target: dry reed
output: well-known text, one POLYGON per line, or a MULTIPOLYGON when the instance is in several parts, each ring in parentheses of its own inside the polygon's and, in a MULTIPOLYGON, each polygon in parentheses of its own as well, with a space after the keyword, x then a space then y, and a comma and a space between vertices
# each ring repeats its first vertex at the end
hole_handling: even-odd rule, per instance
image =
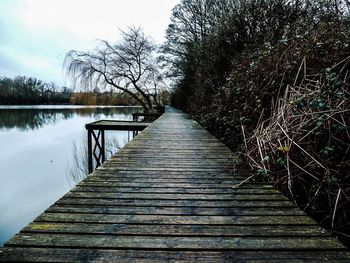
POLYGON ((278 188, 285 193, 301 207, 308 212, 322 224, 337 233, 342 233, 346 236, 350 234, 349 220, 350 214, 350 156, 349 152, 350 144, 349 71, 350 56, 334 66, 316 74, 308 74, 311 70, 307 68, 307 61, 304 57, 293 85, 288 85, 283 94, 279 96, 272 112, 272 117, 266 120, 261 120, 252 136, 245 139, 242 151, 251 167, 256 170, 259 176, 271 182, 278 188))

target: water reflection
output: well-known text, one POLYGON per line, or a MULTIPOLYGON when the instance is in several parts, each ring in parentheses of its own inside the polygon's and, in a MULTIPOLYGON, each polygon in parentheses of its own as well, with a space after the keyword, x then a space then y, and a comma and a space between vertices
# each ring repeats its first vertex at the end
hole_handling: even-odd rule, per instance
MULTIPOLYGON (((84 108, 78 107, 70 108, 24 107, 16 108, 12 107, 8 108, 0 107, 0 188, 0 246, 8 239, 26 225, 67 192, 81 179, 85 176, 84 171, 70 175, 68 171, 77 171, 78 168, 74 162, 74 144, 79 153, 75 156, 80 163, 84 161, 86 135, 85 124, 99 119, 109 119, 132 120, 132 114, 140 109, 131 107, 123 108, 84 108)), ((113 141, 112 146, 122 146, 128 138, 127 132, 110 132, 109 138, 117 138, 118 145, 113 141)), ((116 150, 111 148, 110 154, 116 150)))
POLYGON ((40 108, 13 108, 0 108, 0 129, 9 129, 16 128, 20 130, 24 130, 37 129, 42 127, 48 124, 54 123, 59 120, 66 120, 71 118, 75 115, 82 116, 82 117, 87 116, 95 118, 104 117, 111 117, 116 114, 122 114, 126 116, 136 112, 138 108, 132 107, 102 107, 94 108, 90 107, 84 108, 79 107, 77 108, 53 108, 46 109, 40 108))
MULTIPOLYGON (((83 179, 88 175, 88 154, 87 147, 88 149, 86 138, 81 138, 83 139, 72 144, 72 156, 71 161, 66 172, 68 180, 72 180, 75 184, 79 182, 83 179)), ((121 149, 124 145, 128 143, 129 139, 131 138, 130 133, 127 135, 124 131, 124 136, 120 136, 120 131, 116 132, 110 131, 105 131, 105 147, 106 161, 113 155, 121 149)))

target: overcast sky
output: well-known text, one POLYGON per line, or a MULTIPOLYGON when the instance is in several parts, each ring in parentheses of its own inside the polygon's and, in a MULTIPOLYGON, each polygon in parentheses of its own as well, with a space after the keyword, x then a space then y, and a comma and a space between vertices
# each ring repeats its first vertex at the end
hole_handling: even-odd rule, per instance
POLYGON ((60 86, 69 84, 62 70, 62 65, 65 54, 71 49, 80 50, 88 50, 94 48, 97 39, 105 39, 111 41, 117 40, 119 36, 118 29, 125 29, 129 26, 141 26, 146 34, 151 36, 158 44, 163 42, 166 28, 169 23, 172 9, 181 0, 0 0, 0 76, 14 77, 20 75, 32 76, 48 82, 52 81, 60 86))

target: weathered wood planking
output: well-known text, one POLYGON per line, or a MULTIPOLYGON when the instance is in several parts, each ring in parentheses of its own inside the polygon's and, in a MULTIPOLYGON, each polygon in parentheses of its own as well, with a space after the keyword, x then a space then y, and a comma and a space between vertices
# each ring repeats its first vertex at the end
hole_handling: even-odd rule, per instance
POLYGON ((7 242, 4 248, 0 248, 0 261, 55 262, 175 262, 179 261, 192 262, 350 262, 350 254, 346 248, 270 185, 252 181, 246 183, 236 188, 232 188, 250 175, 248 171, 234 171, 232 152, 195 122, 180 112, 167 112, 108 161, 90 175, 7 242))

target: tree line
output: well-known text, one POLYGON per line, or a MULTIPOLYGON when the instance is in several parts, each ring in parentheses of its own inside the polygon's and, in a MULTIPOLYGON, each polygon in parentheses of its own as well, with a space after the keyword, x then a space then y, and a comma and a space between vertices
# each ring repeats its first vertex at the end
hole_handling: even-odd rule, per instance
MULTIPOLYGON (((62 104, 85 105, 139 105, 137 101, 125 93, 111 91, 100 91, 97 87, 93 90, 76 92, 72 89, 65 87, 58 87, 54 82, 47 83, 33 77, 19 76, 12 79, 6 77, 0 78, 0 105, 29 105, 52 104, 62 104)), ((169 99, 170 93, 167 91, 161 91, 159 94, 159 98, 165 102, 169 99)))
POLYGON ((53 82, 49 83, 46 83, 41 80, 31 77, 19 76, 12 79, 5 77, 0 79, 0 104, 7 105, 26 105, 49 104, 67 104, 70 102, 70 98, 72 91, 66 87, 58 88, 53 82))

